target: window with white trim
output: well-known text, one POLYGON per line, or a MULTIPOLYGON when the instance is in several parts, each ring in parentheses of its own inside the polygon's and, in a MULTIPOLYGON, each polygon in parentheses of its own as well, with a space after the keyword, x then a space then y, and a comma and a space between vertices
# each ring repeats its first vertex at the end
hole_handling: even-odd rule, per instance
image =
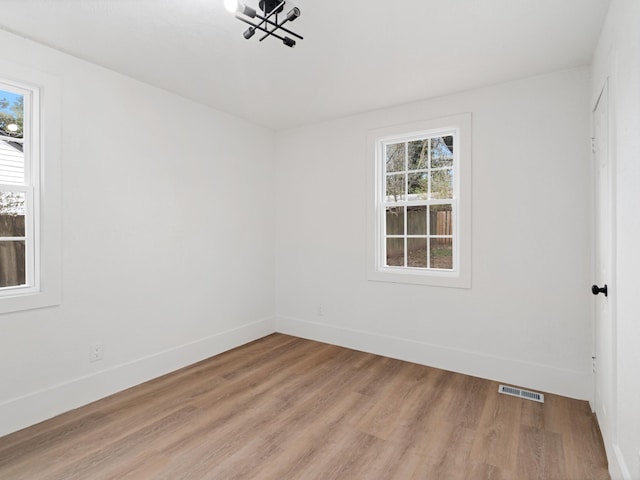
POLYGON ((43 307, 59 304, 61 295, 60 269, 61 265, 60 190, 59 147, 60 143, 59 107, 60 88, 58 79, 47 74, 0 60, 0 313, 43 307))
POLYGON ((37 140, 33 126, 38 113, 33 111, 32 105, 39 105, 37 90, 27 89, 0 81, 0 297, 29 291, 38 288, 38 269, 39 263, 36 257, 36 244, 35 240, 36 228, 35 216, 37 212, 36 206, 39 199, 37 188, 38 157, 31 144, 37 140))
POLYGON ((369 279, 457 287, 470 287, 470 114, 456 116, 370 132, 369 141, 373 148, 373 171, 369 178, 373 183, 373 208, 370 232, 371 239, 369 279))

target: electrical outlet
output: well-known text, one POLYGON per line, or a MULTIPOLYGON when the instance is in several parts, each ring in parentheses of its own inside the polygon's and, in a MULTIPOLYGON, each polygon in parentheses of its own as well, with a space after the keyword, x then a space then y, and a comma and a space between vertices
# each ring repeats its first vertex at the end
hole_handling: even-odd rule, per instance
POLYGON ((102 343, 95 343, 90 345, 90 362, 94 362, 99 361, 103 359, 103 347, 102 343))
POLYGON ((317 304, 316 314, 319 316, 324 316, 325 310, 324 311, 324 306, 322 303, 318 303, 320 304, 317 304))

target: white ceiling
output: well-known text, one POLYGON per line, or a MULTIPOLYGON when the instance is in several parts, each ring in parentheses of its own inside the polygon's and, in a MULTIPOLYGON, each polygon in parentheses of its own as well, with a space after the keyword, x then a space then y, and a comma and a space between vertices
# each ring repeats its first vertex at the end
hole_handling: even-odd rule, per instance
MULTIPOLYGON (((610 0, 356 0, 346 1, 295 0, 303 15, 288 27, 306 38, 290 49, 272 37, 260 43, 257 35, 247 41, 242 36, 245 26, 224 9, 222 0, 0 0, 0 27, 202 103, 276 129, 285 128, 575 66, 589 65, 610 0)), ((257 8, 258 0, 246 0, 247 4, 257 8)))

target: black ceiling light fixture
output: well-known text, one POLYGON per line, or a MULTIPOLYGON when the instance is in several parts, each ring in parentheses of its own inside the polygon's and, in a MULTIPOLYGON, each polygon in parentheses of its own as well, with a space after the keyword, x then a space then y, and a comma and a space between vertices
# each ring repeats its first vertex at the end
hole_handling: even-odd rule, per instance
POLYGON ((229 11, 236 14, 235 18, 249 25, 249 28, 242 33, 246 40, 253 37, 257 29, 265 33, 260 39, 262 42, 266 37, 272 36, 282 41, 285 46, 292 47, 296 46, 296 41, 290 37, 283 34, 282 31, 301 40, 304 38, 283 26, 288 22, 292 22, 300 16, 300 10, 296 7, 291 8, 284 17, 279 19, 278 15, 284 11, 286 0, 259 0, 259 7, 263 13, 262 15, 252 8, 243 4, 237 0, 224 0, 225 7, 229 11))

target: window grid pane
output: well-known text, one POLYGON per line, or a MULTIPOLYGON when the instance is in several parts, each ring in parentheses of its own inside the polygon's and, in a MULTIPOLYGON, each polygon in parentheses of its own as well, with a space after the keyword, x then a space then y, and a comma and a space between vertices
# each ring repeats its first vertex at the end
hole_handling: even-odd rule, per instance
POLYGON ((387 238, 386 243, 386 266, 404 266, 404 260, 405 256, 404 247, 404 238, 387 238))
POLYGON ((405 232, 404 223, 405 211, 405 207, 387 207, 386 212, 386 221, 385 230, 387 236, 403 236, 405 232))
POLYGON ((396 172, 401 171, 405 169, 405 147, 404 143, 395 143, 397 144, 387 145, 386 150, 386 172, 396 172))
POLYGON ((21 286, 26 284, 26 271, 25 240, 20 241, 0 241, 0 272, 0 288, 21 286))

